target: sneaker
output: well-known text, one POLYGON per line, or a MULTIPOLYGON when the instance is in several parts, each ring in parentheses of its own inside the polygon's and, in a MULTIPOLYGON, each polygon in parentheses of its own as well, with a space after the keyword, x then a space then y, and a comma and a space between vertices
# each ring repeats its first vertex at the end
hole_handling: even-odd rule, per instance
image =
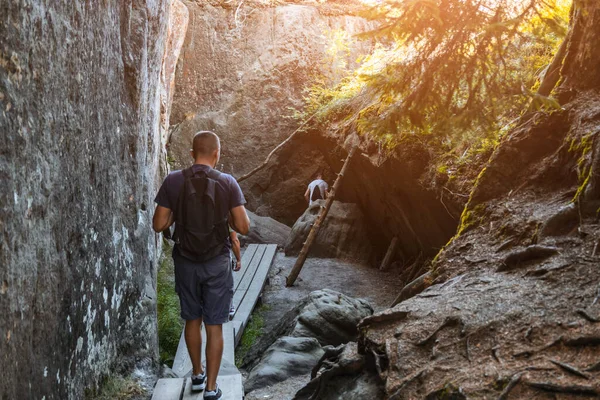
POLYGON ((230 321, 233 320, 236 310, 235 306, 231 305, 229 312, 229 319, 230 321))
POLYGON ((192 375, 191 379, 192 381, 192 386, 191 390, 194 392, 202 391, 205 389, 206 385, 206 376, 205 374, 202 374, 198 375, 192 375))
POLYGON ((219 388, 217 383, 215 390, 213 391, 205 391, 204 394, 204 399, 207 400, 214 400, 221 399, 222 397, 222 392, 219 388))

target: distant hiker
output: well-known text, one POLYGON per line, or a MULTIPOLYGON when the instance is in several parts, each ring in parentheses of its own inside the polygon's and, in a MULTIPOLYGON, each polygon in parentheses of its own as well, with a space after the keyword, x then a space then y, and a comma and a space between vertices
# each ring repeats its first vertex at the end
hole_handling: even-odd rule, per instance
MULTIPOLYGON (((230 239, 232 244, 232 252, 235 258, 231 258, 232 262, 232 267, 233 271, 238 271, 242 268, 241 257, 241 247, 240 242, 237 236, 237 234, 233 229, 229 228, 230 239)), ((229 320, 232 320, 235 314, 236 309, 233 303, 233 295, 232 297, 229 312, 229 320)), ((232 281, 232 285, 231 290, 232 294, 234 293, 233 280, 232 281)))
POLYGON ((181 317, 186 320, 185 339, 193 367, 192 391, 205 390, 203 399, 220 399, 223 393, 218 387, 216 381, 221 362, 223 346, 222 324, 227 322, 232 296, 233 279, 230 257, 231 242, 228 227, 242 234, 247 234, 250 222, 244 206, 246 202, 238 183, 231 175, 222 173, 214 169, 220 157, 220 142, 217 135, 206 130, 194 135, 191 153, 195 163, 187 169, 170 173, 164 181, 155 199, 157 205, 153 219, 153 228, 157 233, 167 229, 175 222, 173 259, 175 266, 175 286, 180 299, 181 317), (201 322, 205 324, 207 336, 206 357, 206 374, 203 370, 201 359, 201 322))
POLYGON ((325 199, 328 193, 329 188, 327 183, 322 179, 322 173, 318 172, 314 180, 309 184, 304 196, 310 207, 314 201, 321 199, 325 199))

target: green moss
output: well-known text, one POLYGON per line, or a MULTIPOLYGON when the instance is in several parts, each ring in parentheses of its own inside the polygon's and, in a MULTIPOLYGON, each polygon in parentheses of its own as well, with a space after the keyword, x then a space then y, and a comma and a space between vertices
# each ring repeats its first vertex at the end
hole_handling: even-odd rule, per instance
POLYGON ((578 188, 574 197, 572 201, 574 203, 578 201, 588 185, 592 175, 592 171, 590 167, 587 174, 587 175, 583 181, 578 188))
POLYGON ((263 304, 255 309, 252 314, 250 321, 245 328, 239 345, 236 351, 236 366, 240 366, 245 355, 256 342, 262 334, 262 332, 264 325, 264 318, 263 314, 271 308, 267 305, 263 304))
POLYGON ((479 225, 484 221, 485 217, 486 206, 484 204, 480 204, 472 208, 469 208, 470 201, 463 211, 457 232, 435 256, 431 263, 431 270, 435 273, 437 263, 442 253, 449 247, 452 242, 467 231, 479 225))
POLYGON ((169 166, 174 167, 176 161, 174 157, 170 155, 167 155, 167 164, 168 162, 169 166))
POLYGON ((171 255, 172 251, 172 247, 165 242, 163 246, 163 253, 160 260, 157 277, 157 306, 159 345, 159 351, 161 362, 171 365, 176 353, 180 337, 183 327, 183 321, 180 317, 180 309, 179 300, 175 290, 174 267, 171 255))
POLYGON ((482 223, 484 219, 484 214, 486 208, 484 204, 480 204, 471 209, 465 207, 461 216, 461 221, 457 231, 457 236, 459 236, 468 230, 482 223))
POLYGON ((97 391, 86 391, 85 398, 87 400, 126 400, 139 397, 147 394, 145 389, 142 388, 139 383, 132 378, 116 377, 112 376, 105 379, 100 387, 97 391))
POLYGON ((580 184, 572 201, 577 202, 582 194, 583 194, 591 178, 591 164, 590 155, 593 149, 593 133, 589 133, 578 139, 573 137, 570 142, 569 152, 579 153, 577 164, 578 177, 580 184))

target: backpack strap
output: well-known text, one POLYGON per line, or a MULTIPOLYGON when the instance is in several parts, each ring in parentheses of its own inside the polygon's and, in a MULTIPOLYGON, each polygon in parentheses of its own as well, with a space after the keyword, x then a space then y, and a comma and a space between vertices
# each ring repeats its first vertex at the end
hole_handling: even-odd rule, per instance
POLYGON ((211 169, 207 174, 208 177, 214 180, 219 180, 222 174, 221 172, 215 169, 211 169))
POLYGON ((189 179, 193 177, 194 175, 193 167, 188 167, 190 168, 183 169, 182 171, 184 178, 185 179, 189 179))

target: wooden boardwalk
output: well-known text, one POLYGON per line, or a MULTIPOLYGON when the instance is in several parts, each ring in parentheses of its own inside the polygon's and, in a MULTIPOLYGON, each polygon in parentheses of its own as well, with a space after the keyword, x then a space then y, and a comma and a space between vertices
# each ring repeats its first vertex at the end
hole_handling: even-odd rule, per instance
MULTIPOLYGON (((273 244, 267 245, 250 244, 244 252, 242 259, 243 270, 234 273, 234 295, 233 300, 236 310, 233 320, 223 325, 224 346, 223 357, 217 381, 223 392, 222 400, 241 400, 244 396, 241 374, 235 366, 235 349, 241 338, 244 329, 263 289, 277 246, 273 244)), ((203 392, 191 393, 191 379, 192 367, 182 331, 182 333, 173 366, 173 370, 180 378, 159 379, 155 387, 152 400, 163 400, 202 399, 203 392)), ((205 352, 206 334, 202 328, 203 345, 202 352, 202 359, 205 364, 205 352)))

